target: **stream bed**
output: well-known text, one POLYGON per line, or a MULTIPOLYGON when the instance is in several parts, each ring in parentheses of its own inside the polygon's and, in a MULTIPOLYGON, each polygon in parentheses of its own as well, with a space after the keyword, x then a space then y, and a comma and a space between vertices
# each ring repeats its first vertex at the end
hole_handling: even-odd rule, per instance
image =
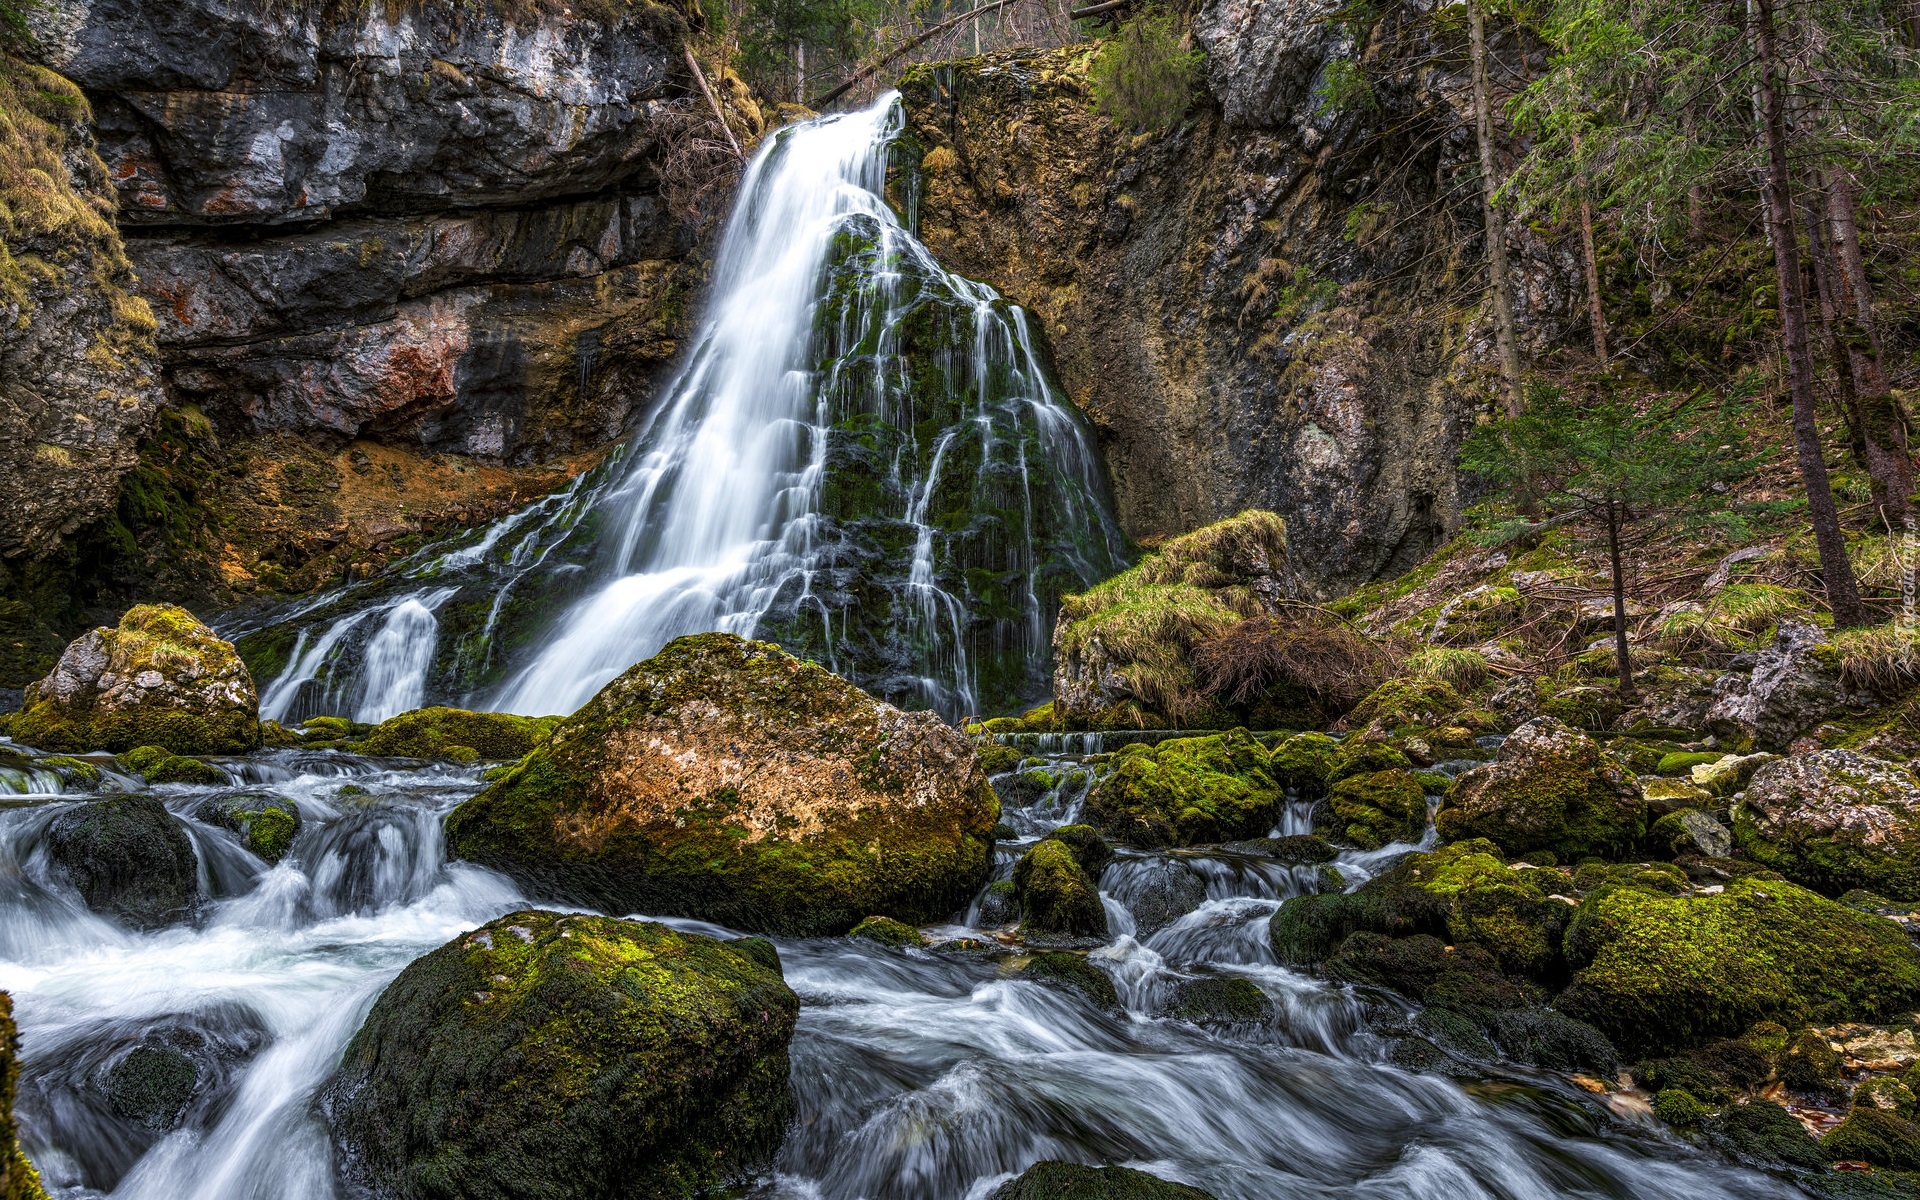
MULTIPOLYGON (((767 1200, 979 1200, 1038 1159, 1128 1164, 1205 1188, 1221 1200, 1543 1200, 1550 1197, 1688 1198, 1801 1196, 1792 1186, 1697 1151, 1646 1116, 1553 1074, 1518 1067, 1462 1080, 1392 1067, 1380 1028, 1404 1016, 1405 1006, 1276 965, 1267 944, 1267 921, 1282 899, 1326 877, 1242 852, 1121 850, 1100 878, 1114 937, 1091 956, 1114 979, 1123 1008, 1108 1012, 1081 994, 1015 977, 1021 950, 1006 933, 955 924, 927 930, 937 940, 972 939, 973 949, 895 949, 852 939, 777 940, 787 979, 804 1003, 791 1054, 797 1117, 771 1170, 750 1192, 767 1200), (1272 1002, 1269 1019, 1203 1026, 1164 1014, 1179 982, 1210 973, 1251 979, 1272 1002), (1165 902, 1171 877, 1196 908, 1173 912, 1165 902)), ((200 862, 203 903, 191 922, 137 934, 92 914, 47 860, 43 833, 58 811, 87 797, 58 794, 49 773, 0 779, 0 952, 0 987, 13 993, 24 1053, 18 1112, 22 1141, 55 1196, 214 1200, 317 1200, 343 1195, 313 1099, 380 990, 412 959, 528 901, 504 875, 446 859, 440 818, 480 786, 480 769, 284 749, 219 762, 233 780, 224 786, 161 785, 152 789, 187 824, 200 862), (305 823, 288 856, 271 867, 192 813, 209 796, 246 790, 297 804, 305 823), (196 1068, 165 1112, 129 1100, 152 1092, 151 1047, 179 1050, 196 1068)), ((1020 839, 1000 849, 1002 875, 1023 845, 1078 812, 1069 784, 1006 812, 1020 839)), ((1337 859, 1347 887, 1413 846, 1337 859)), ((1054 753, 1048 767, 1070 781, 1076 757, 1054 753)), ((731 935, 694 921, 672 920, 680 928, 731 935)), ((109 773, 105 788, 144 786, 109 773)), ((1294 805, 1278 834, 1307 816, 1294 805)))

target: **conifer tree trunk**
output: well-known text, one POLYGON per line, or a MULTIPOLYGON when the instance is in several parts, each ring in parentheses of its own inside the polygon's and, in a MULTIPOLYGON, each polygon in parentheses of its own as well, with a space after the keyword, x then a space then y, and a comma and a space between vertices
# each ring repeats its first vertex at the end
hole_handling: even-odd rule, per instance
POLYGON ((1617 501, 1608 499, 1605 510, 1612 584, 1616 661, 1619 694, 1624 702, 1632 703, 1636 697, 1636 689, 1633 683, 1630 651, 1627 632, 1623 573, 1620 549, 1621 507, 1617 501))
POLYGON ((1786 130, 1781 93, 1785 75, 1775 49, 1773 0, 1754 0, 1751 34, 1760 71, 1756 90, 1768 163, 1764 186, 1764 209, 1773 249, 1797 457, 1819 554, 1825 589, 1836 629, 1866 624, 1866 614, 1846 552, 1819 439, 1797 240, 1793 220, 1786 130))
POLYGON ((1472 79, 1476 137, 1482 186, 1483 214, 1493 309, 1496 349, 1500 364, 1505 404, 1509 416, 1518 416, 1522 410, 1521 373, 1511 296, 1504 222, 1495 202, 1496 185, 1492 106, 1487 67, 1487 54, 1484 19, 1478 0, 1468 0, 1472 79))

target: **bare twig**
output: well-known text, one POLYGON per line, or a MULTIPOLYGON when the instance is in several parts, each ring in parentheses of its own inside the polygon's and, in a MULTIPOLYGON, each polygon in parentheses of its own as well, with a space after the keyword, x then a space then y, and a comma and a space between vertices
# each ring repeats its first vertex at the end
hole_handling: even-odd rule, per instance
POLYGON ((725 133, 728 141, 736 157, 744 161, 744 155, 727 121, 715 94, 710 87, 704 73, 692 51, 689 47, 685 52, 686 60, 700 89, 725 133))

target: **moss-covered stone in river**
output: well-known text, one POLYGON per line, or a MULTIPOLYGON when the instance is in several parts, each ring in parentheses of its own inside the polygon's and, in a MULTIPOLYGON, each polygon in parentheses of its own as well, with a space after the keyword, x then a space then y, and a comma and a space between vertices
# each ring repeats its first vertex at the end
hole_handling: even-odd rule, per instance
POLYGON ((1344 824, 1345 837, 1364 849, 1374 849, 1395 841, 1417 842, 1425 831, 1427 812, 1426 792, 1421 783, 1407 770, 1391 769, 1343 778, 1331 787, 1329 802, 1333 811, 1344 824))
POLYGON ((1081 866, 1068 843, 1050 837, 1035 844, 1016 864, 1012 880, 1023 918, 1021 928, 1025 935, 1056 935, 1105 939, 1109 930, 1103 904, 1095 882, 1081 866))
POLYGON ((1214 1200, 1209 1193, 1187 1185, 1166 1181, 1145 1172, 1119 1166, 1095 1167, 1058 1161, 1045 1161, 1037 1164, 993 1193, 991 1200, 1214 1200))
POLYGON ((216 767, 197 759, 172 753, 160 746, 142 745, 117 756, 120 764, 150 784, 176 783, 210 785, 217 785, 226 781, 226 776, 216 767))
POLYGON ((453 853, 507 871, 536 892, 611 910, 695 916, 744 929, 800 935, 842 934, 872 914, 924 925, 962 909, 986 878, 999 805, 976 763, 971 740, 930 713, 903 713, 814 664, 800 662, 777 647, 720 633, 678 639, 613 681, 502 777, 450 814, 446 828, 453 853))
POLYGON ((1920 1171, 1920 1126, 1893 1113, 1874 1108, 1855 1108, 1842 1122, 1824 1135, 1821 1144, 1827 1155, 1835 1160, 1864 1161, 1879 1167, 1902 1171, 1920 1171))
POLYGON ((1268 770, 1269 753, 1243 729, 1197 738, 1170 739, 1151 747, 1135 744, 1122 751, 1110 772, 1095 787, 1086 800, 1087 817, 1106 834, 1125 843, 1146 846, 1180 846, 1258 836, 1270 830, 1282 793, 1268 770))
POLYGON ((57 814, 47 828, 46 843, 49 855, 78 891, 88 907, 140 929, 158 928, 186 915, 198 898, 198 864, 192 844, 180 822, 153 795, 130 795, 89 801, 57 814))
POLYGON ((14 1022, 11 995, 0 991, 0 1200, 47 1200, 39 1175, 19 1146, 14 1114, 19 1070, 19 1046, 17 1029, 14 1022))
POLYGON ((23 708, 10 722, 9 733, 16 741, 55 751, 122 750, 154 744, 180 755, 246 752, 259 744, 258 707, 252 679, 234 649, 184 609, 168 605, 140 605, 129 610, 116 628, 95 628, 69 644, 50 675, 27 688, 23 708))
POLYGON ((1576 978, 1556 1006, 1600 1028, 1630 1052, 1662 1052, 1711 1038, 1736 1035, 1767 1019, 1793 1027, 1809 1022, 1870 1021, 1920 1002, 1920 955, 1898 924, 1840 906, 1788 882, 1747 877, 1728 883, 1723 894, 1679 898, 1630 887, 1605 887, 1584 900, 1565 936, 1565 951, 1576 978))
POLYGON ((446 707, 432 707, 408 711, 379 723, 356 749, 368 755, 432 759, 451 758, 457 760, 505 760, 522 758, 561 721, 558 717, 531 718, 504 713, 470 711, 446 707))
POLYGON ((924 946, 926 940, 919 930, 902 922, 884 917, 869 917, 858 924, 851 930, 849 936, 893 947, 924 946))
POLYGON ((409 965, 378 998, 321 1099, 344 1165, 355 1183, 379 1194, 407 1197, 540 1195, 558 1200, 692 1196, 741 1177, 776 1148, 790 1114, 788 1044, 798 1012, 798 1000, 777 972, 723 942, 659 925, 587 915, 522 910, 463 935, 409 965))
POLYGON ((1269 764, 1269 772, 1280 787, 1297 789, 1305 797, 1323 794, 1326 789, 1341 743, 1328 735, 1316 732, 1304 732, 1289 737, 1273 750, 1269 764))
POLYGON ((1052 951, 1034 955, 1021 970, 1021 976, 1040 983, 1079 991, 1102 1008, 1113 1009, 1119 1006, 1118 994, 1111 978, 1081 955, 1060 951, 1052 951))
POLYGON ((272 796, 243 794, 211 797, 201 802, 195 810, 194 818, 204 823, 224 828, 239 836, 243 846, 258 857, 270 864, 279 862, 289 850, 302 825, 298 807, 288 801, 272 796))

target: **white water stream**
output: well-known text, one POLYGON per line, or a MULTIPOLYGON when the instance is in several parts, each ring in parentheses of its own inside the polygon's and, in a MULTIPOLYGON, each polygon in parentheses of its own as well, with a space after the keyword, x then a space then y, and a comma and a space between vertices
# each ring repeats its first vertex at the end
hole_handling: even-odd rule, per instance
MULTIPOLYGON (((1266 923, 1282 899, 1312 885, 1313 871, 1234 853, 1121 853, 1101 878, 1114 935, 1091 959, 1113 977, 1125 1009, 1105 1012, 1078 994, 1024 980, 1007 954, 902 950, 841 938, 778 942, 787 978, 804 1002, 791 1054, 797 1117, 772 1168, 748 1193, 759 1200, 984 1200, 998 1183, 1044 1157, 1131 1164, 1205 1187, 1221 1200, 1753 1200, 1799 1196, 1789 1185, 1708 1157, 1549 1074, 1514 1068, 1463 1080, 1393 1068, 1376 1025, 1397 1009, 1273 963, 1266 923), (1208 974, 1251 979, 1273 1004, 1270 1019, 1231 1027, 1200 1026, 1164 1014, 1179 982, 1208 974)), ((88 912, 41 848, 46 824, 80 797, 0 796, 0 922, 0 985, 14 995, 25 1059, 18 1111, 24 1145, 60 1200, 348 1200, 335 1180, 328 1134, 312 1103, 379 990, 411 959, 525 902, 504 876, 444 859, 439 818, 479 784, 477 768, 408 769, 332 753, 270 751, 226 764, 242 785, 157 788, 189 830, 202 866, 203 907, 192 919, 159 932, 134 933, 88 912), (297 804, 306 823, 286 861, 270 868, 191 814, 204 798, 244 788, 297 804), (157 1129, 115 1110, 113 1072, 143 1045, 184 1051, 198 1070, 192 1099, 157 1129)), ((1080 793, 1072 786, 1007 813, 1030 836, 1072 816, 1080 793)), ((1343 855, 1339 867, 1357 881, 1393 855, 1343 855)))

